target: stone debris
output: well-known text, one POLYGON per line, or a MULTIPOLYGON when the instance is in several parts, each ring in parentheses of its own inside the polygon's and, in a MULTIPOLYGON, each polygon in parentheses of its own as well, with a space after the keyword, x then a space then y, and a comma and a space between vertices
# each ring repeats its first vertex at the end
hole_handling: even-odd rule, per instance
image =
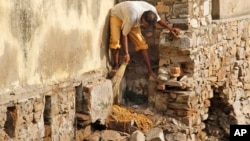
POLYGON ((99 79, 94 79, 90 81, 85 85, 83 87, 83 91, 84 103, 82 104, 86 104, 82 110, 83 113, 88 113, 91 117, 91 122, 95 122, 96 120, 101 119, 101 121, 105 121, 105 120, 109 115, 112 109, 113 101, 112 84, 111 80, 110 80, 103 78, 97 78, 99 79))
MULTIPOLYGON (((126 82, 127 86, 130 92, 134 92, 142 95, 147 94, 147 99, 152 110, 146 111, 147 115, 143 115, 117 106, 113 109, 112 104, 113 98, 111 82, 102 77, 104 74, 97 72, 91 72, 86 76, 76 78, 77 81, 68 80, 61 82, 58 80, 52 85, 29 86, 25 88, 16 89, 0 95, 0 140, 5 140, 9 141, 14 140, 75 140, 79 141, 84 139, 89 140, 130 140, 141 140, 153 138, 157 138, 157 140, 176 141, 204 141, 229 140, 229 124, 250 124, 250 39, 250 23, 249 16, 237 17, 233 19, 219 20, 212 20, 211 11, 211 0, 202 1, 198 0, 189 1, 185 0, 178 1, 168 0, 164 0, 158 3, 157 8, 162 19, 166 20, 166 16, 172 26, 178 27, 182 29, 180 37, 175 37, 166 30, 164 30, 158 25, 155 33, 160 35, 160 39, 152 31, 145 36, 154 38, 150 40, 149 45, 154 45, 159 43, 158 79, 147 82, 145 79, 135 79, 134 83, 126 82), (93 130, 92 124, 100 119, 97 125, 106 126, 107 130, 93 130), (148 85, 148 91, 144 91, 142 86, 148 85), (116 115, 111 114, 112 109, 116 115)), ((145 71, 140 69, 132 70, 128 67, 128 71, 132 72, 145 71)), ((149 2, 156 3, 156 1, 149 0, 149 2)))
POLYGON ((130 140, 131 141, 145 141, 145 137, 144 133, 139 130, 134 131, 131 135, 130 140))
MULTIPOLYGON (((153 107, 155 109, 162 114, 175 119, 175 125, 181 128, 165 136, 169 140, 175 140, 174 135, 182 140, 207 140, 216 138, 219 139, 229 139, 229 124, 250 124, 249 110, 250 108, 248 91, 249 91, 248 83, 250 82, 249 71, 248 64, 249 66, 249 38, 242 38, 244 35, 231 29, 235 26, 243 26, 243 22, 248 24, 240 28, 245 32, 249 32, 249 23, 248 19, 241 19, 225 23, 214 23, 215 25, 210 28, 192 29, 182 32, 178 39, 170 39, 171 34, 167 31, 163 31, 160 38, 159 53, 159 62, 158 77, 157 81, 150 80, 149 84, 156 83, 156 88, 149 87, 149 101, 153 107)), ((197 27, 197 22, 192 19, 193 26, 197 27)))
POLYGON ((154 128, 150 129, 150 130, 146 132, 146 141, 165 141, 164 136, 163 130, 160 128, 154 128))
POLYGON ((106 120, 107 125, 109 129, 112 129, 121 130, 124 132, 131 133, 138 129, 139 130, 144 131, 144 132, 152 128, 153 124, 151 120, 146 117, 145 115, 141 114, 139 114, 133 111, 126 108, 121 107, 117 105, 113 105, 113 108, 111 116, 106 120))

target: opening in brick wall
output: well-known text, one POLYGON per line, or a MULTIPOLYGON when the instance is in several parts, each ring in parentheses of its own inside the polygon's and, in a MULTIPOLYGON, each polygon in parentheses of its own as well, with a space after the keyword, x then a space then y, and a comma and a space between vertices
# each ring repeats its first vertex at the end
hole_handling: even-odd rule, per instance
POLYGON ((223 87, 219 87, 219 88, 214 89, 214 97, 210 99, 211 105, 208 112, 209 115, 207 120, 205 121, 206 127, 206 129, 205 129, 208 135, 211 138, 222 140, 229 140, 229 138, 230 124, 237 123, 237 122, 232 113, 233 111, 232 105, 229 105, 223 97, 223 87))
POLYGON ((45 102, 44 113, 44 117, 45 133, 45 140, 49 140, 49 139, 51 136, 51 121, 52 123, 51 118, 52 120, 51 115, 51 96, 45 96, 45 102))
POLYGON ((81 83, 80 85, 75 87, 76 95, 75 100, 76 106, 75 109, 76 107, 76 112, 79 113, 83 113, 83 88, 81 83))
POLYGON ((8 136, 12 138, 15 137, 16 122, 17 120, 17 110, 15 106, 11 106, 13 107, 7 107, 7 110, 6 115, 7 119, 5 123, 4 128, 5 132, 9 135, 8 136))
POLYGON ((51 123, 51 96, 45 96, 45 100, 44 115, 44 121, 45 125, 50 125, 51 123))
POLYGON ((220 14, 219 16, 220 12, 220 1, 218 0, 212 0, 212 18, 215 19, 219 19, 220 18, 220 14))

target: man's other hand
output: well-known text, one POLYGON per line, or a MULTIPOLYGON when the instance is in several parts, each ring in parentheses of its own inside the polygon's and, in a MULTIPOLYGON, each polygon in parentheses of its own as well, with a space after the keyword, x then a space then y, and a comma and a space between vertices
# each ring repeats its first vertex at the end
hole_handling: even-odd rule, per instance
POLYGON ((124 61, 125 63, 129 63, 130 59, 130 55, 128 54, 127 53, 124 57, 124 61))
POLYGON ((176 37, 180 34, 180 30, 177 28, 172 28, 170 32, 176 37))

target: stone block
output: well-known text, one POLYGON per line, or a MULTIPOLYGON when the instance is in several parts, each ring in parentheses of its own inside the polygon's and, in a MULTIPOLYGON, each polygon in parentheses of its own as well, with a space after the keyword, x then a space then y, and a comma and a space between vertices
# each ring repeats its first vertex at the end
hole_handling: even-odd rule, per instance
POLYGON ((165 85, 161 84, 158 84, 156 88, 158 90, 165 90, 165 85))
POLYGON ((176 101, 174 102, 181 103, 190 103, 190 96, 188 95, 177 95, 176 101))
POLYGON ((76 130, 76 141, 79 141, 85 139, 89 136, 91 135, 92 131, 90 124, 89 126, 85 127, 85 128, 80 130, 76 130))
POLYGON ((188 126, 192 126, 193 125, 193 121, 191 116, 186 116, 182 118, 179 118, 182 123, 188 126))
POLYGON ((168 86, 182 87, 184 86, 183 82, 176 81, 172 80, 170 80, 163 83, 168 86))
POLYGON ((190 116, 195 113, 197 113, 197 110, 193 109, 189 109, 191 110, 177 110, 175 111, 176 115, 176 116, 181 117, 190 116))
POLYGON ((152 130, 151 128, 148 132, 144 133, 146 134, 146 140, 144 141, 151 141, 155 140, 160 141, 165 141, 164 136, 163 130, 160 128, 153 128, 152 130))
POLYGON ((177 57, 172 57, 171 60, 171 62, 176 63, 181 63, 188 62, 192 61, 190 57, 191 56, 175 56, 177 57))
POLYGON ((85 100, 88 105, 84 105, 87 106, 87 110, 89 113, 91 117, 91 121, 94 122, 99 119, 102 121, 106 121, 105 120, 111 112, 113 103, 113 98, 112 85, 111 80, 100 78, 101 79, 96 79, 91 81, 88 85, 83 86, 84 88, 83 97, 84 95, 85 100))
POLYGON ((250 84, 248 83, 244 83, 244 89, 246 90, 250 90, 250 84))
POLYGON ((165 65, 170 64, 170 59, 168 58, 160 58, 159 62, 158 66, 159 64, 159 67, 161 67, 165 65))
POLYGON ((34 106, 34 112, 41 111, 43 111, 44 107, 44 103, 42 102, 38 103, 35 103, 34 106))
POLYGON ((121 136, 119 132, 111 130, 104 130, 101 135, 102 135, 101 138, 101 139, 105 141, 116 140, 121 140, 121 136))
POLYGON ((182 72, 181 73, 181 69, 180 66, 170 66, 169 69, 171 76, 178 77, 180 76, 182 72))
POLYGON ((207 114, 203 114, 205 115, 201 115, 201 120, 203 121, 207 120, 209 115, 207 114))
POLYGON ((186 23, 175 23, 174 25, 173 23, 173 27, 178 28, 182 30, 188 30, 190 27, 190 25, 186 23))
POLYGON ((164 113, 167 115, 171 117, 174 117, 175 115, 175 110, 173 109, 166 109, 168 110, 164 113))
POLYGON ((209 101, 208 99, 204 101, 204 107, 207 108, 211 106, 211 104, 210 99, 209 101))
POLYGON ((133 132, 130 138, 130 141, 145 141, 145 138, 144 133, 139 130, 138 130, 134 132, 133 132))
POLYGON ((167 95, 163 95, 159 94, 154 97, 156 97, 155 100, 155 104, 154 102, 155 108, 156 110, 162 112, 166 111, 167 110, 168 100, 168 96, 167 95))
POLYGON ((168 141, 186 141, 187 139, 187 135, 183 133, 179 132, 175 133, 169 133, 165 135, 165 137, 167 140, 168 141))
POLYGON ((187 110, 191 109, 191 105, 186 103, 169 103, 168 106, 169 108, 177 110, 187 110))
POLYGON ((201 132, 198 132, 197 136, 199 140, 206 140, 207 136, 207 133, 203 131, 199 131, 201 132))

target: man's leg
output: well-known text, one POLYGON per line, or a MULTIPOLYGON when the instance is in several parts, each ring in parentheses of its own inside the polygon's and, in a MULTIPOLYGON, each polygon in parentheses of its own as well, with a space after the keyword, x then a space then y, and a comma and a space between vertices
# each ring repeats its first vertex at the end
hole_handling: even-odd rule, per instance
POLYGON ((150 61, 148 53, 148 49, 142 49, 144 50, 140 50, 140 51, 142 54, 146 64, 148 71, 149 75, 154 77, 155 79, 157 77, 155 73, 153 72, 150 61))
POLYGON ((113 70, 117 70, 119 67, 119 56, 120 40, 121 28, 122 22, 121 20, 115 17, 112 17, 111 15, 110 20, 110 45, 109 45, 111 50, 113 62, 112 67, 113 70))
POLYGON ((155 78, 157 77, 155 73, 153 71, 151 67, 150 59, 148 53, 148 46, 145 39, 144 38, 141 32, 141 31, 140 27, 133 27, 130 32, 129 34, 130 38, 134 44, 136 48, 135 49, 136 51, 140 51, 142 54, 146 64, 148 71, 149 75, 154 77, 155 78))
POLYGON ((112 65, 113 69, 113 70, 117 70, 119 67, 119 49, 111 49, 112 55, 114 62, 113 67, 112 65))

